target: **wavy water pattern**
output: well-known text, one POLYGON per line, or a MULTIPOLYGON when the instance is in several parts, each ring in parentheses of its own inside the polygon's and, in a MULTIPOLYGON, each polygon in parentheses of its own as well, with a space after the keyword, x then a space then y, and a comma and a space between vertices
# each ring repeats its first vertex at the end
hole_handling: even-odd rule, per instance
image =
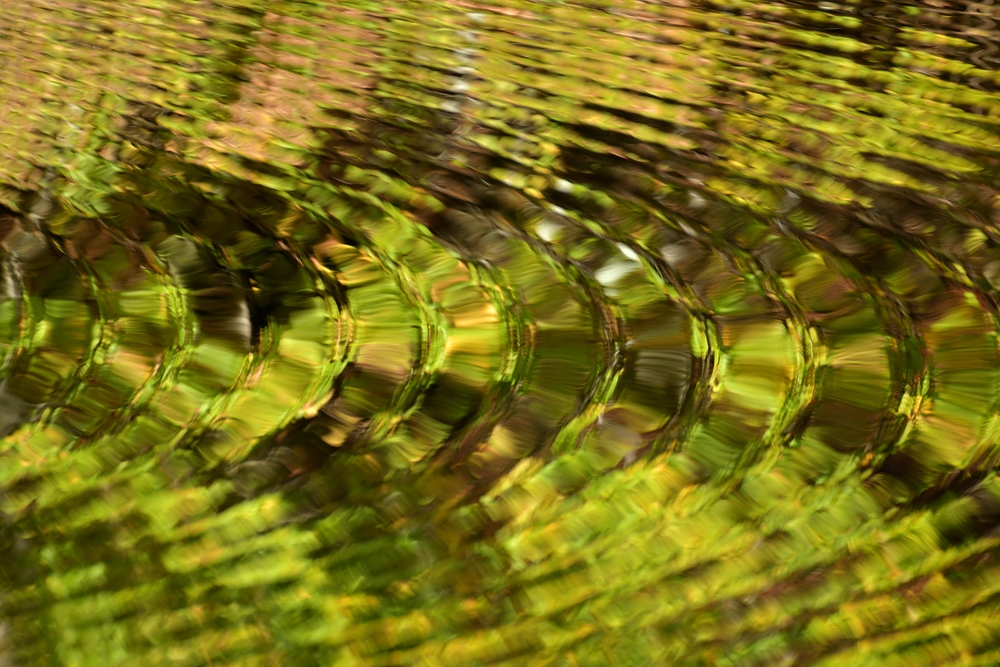
POLYGON ((1000 30, 1000 4, 968 2, 673 0, 320 1, 310 0, 17 0, 0 4, 0 598, 6 660, 17 665, 850 665, 992 665, 1000 663, 1000 348, 1000 30))

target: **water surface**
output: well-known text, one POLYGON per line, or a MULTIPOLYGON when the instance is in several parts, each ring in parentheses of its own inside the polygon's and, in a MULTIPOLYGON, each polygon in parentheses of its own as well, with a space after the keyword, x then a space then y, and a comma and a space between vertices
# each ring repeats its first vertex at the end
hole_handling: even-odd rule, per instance
POLYGON ((0 436, 0 608, 16 665, 561 665, 992 665, 998 663, 1000 375, 997 341, 1000 276, 1000 33, 993 3, 602 1, 399 2, 280 0, 16 0, 0 5, 0 436))

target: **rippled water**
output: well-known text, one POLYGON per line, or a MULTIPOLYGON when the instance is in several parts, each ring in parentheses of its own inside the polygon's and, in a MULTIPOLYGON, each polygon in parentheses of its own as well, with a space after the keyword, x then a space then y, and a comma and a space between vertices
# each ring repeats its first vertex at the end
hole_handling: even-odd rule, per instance
POLYGON ((559 1, 9 0, 0 4, 0 512, 0 608, 15 665, 878 665, 1000 665, 1000 405, 997 337, 1000 277, 1000 5, 950 2, 559 1))

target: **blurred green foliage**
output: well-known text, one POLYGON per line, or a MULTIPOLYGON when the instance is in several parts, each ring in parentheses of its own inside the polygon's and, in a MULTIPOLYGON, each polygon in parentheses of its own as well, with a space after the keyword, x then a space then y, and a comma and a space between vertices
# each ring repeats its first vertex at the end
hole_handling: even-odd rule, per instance
POLYGON ((0 5, 0 602, 9 658, 19 665, 866 665, 992 665, 1000 663, 998 319, 1000 190, 1000 41, 987 4, 704 0, 370 2, 366 0, 18 0, 0 5))

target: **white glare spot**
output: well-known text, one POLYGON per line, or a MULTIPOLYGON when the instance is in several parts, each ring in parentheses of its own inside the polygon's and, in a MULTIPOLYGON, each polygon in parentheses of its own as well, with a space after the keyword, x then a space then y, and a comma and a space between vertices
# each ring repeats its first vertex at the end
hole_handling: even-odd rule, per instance
POLYGON ((537 224, 537 232, 539 236, 548 243, 552 243, 557 238, 559 233, 561 230, 561 226, 551 221, 544 220, 537 224))
POLYGON ((685 255, 682 247, 678 245, 668 245, 661 248, 660 253, 661 257, 672 267, 676 267, 685 255))
POLYGON ((630 263, 622 262, 609 262, 607 265, 595 272, 595 277, 604 287, 609 287, 615 284, 623 277, 633 270, 634 266, 630 263))
POLYGON ((623 255, 630 260, 637 262, 640 260, 639 256, 633 249, 626 245, 622 243, 617 243, 618 248, 623 255))

